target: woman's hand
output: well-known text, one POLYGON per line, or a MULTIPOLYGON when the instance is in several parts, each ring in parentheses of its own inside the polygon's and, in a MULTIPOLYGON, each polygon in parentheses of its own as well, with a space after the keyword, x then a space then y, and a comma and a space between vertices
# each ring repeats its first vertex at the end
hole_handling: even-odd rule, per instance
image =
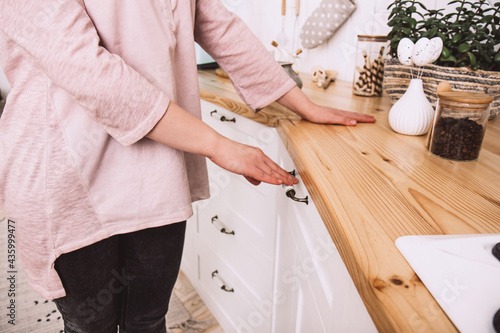
POLYGON ((248 181, 254 185, 258 185, 262 182, 278 185, 283 184, 290 185, 297 184, 298 180, 280 167, 267 156, 258 148, 242 144, 231 140, 221 136, 218 141, 211 154, 207 155, 210 160, 219 166, 231 172, 245 176, 248 181))
POLYGON ((199 119, 193 116, 171 101, 165 114, 146 137, 180 150, 205 156, 209 158, 217 165, 231 172, 242 175, 252 184, 257 185, 263 182, 277 185, 282 184, 290 185, 298 183, 297 179, 289 174, 275 163, 259 149, 233 141, 221 135, 199 119))
POLYGON ((295 87, 279 99, 277 102, 293 111, 303 118, 311 122, 323 124, 339 124, 349 126, 353 126, 360 122, 371 123, 375 122, 375 118, 370 115, 340 110, 320 105, 314 103, 304 94, 300 88, 295 87))
POLYGON ((315 104, 313 104, 304 112, 297 112, 302 118, 307 120, 311 122, 323 124, 339 124, 349 126, 353 126, 360 122, 371 123, 375 122, 375 118, 370 115, 340 110, 315 104))

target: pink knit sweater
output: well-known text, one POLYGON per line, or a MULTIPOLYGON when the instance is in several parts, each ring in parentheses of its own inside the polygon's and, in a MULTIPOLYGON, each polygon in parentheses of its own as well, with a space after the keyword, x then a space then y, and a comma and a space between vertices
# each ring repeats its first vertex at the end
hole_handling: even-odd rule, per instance
POLYGON ((0 198, 8 217, 16 223, 16 242, 22 263, 32 287, 44 297, 51 299, 64 296, 65 292, 54 266, 56 257, 113 235, 185 220, 192 214, 191 202, 209 197, 205 158, 185 153, 144 138, 162 116, 172 100, 199 118, 200 107, 194 46, 195 40, 212 55, 230 76, 239 94, 252 109, 258 110, 288 92, 294 84, 245 25, 216 0, 1 0, 0 5, 0 63, 12 87, 0 125, 0 198))

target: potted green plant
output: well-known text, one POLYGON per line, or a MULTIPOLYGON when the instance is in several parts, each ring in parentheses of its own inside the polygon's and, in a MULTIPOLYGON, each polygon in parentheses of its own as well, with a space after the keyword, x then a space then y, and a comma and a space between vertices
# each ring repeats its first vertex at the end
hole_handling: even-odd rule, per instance
POLYGON ((450 81, 454 90, 475 91, 489 94, 495 97, 492 107, 492 116, 500 111, 500 2, 491 4, 486 0, 453 0, 448 2, 447 7, 436 9, 429 9, 419 1, 413 0, 393 0, 389 6, 390 11, 388 25, 391 29, 388 35, 389 43, 389 54, 392 58, 387 61, 385 68, 384 86, 386 91, 394 102, 403 94, 411 77, 411 69, 401 65, 397 59, 397 50, 400 40, 406 37, 414 42, 423 37, 431 38, 440 37, 443 41, 444 46, 441 56, 434 64, 425 66, 421 69, 424 81, 424 89, 429 100, 435 105, 435 94, 437 85, 442 81, 450 81))

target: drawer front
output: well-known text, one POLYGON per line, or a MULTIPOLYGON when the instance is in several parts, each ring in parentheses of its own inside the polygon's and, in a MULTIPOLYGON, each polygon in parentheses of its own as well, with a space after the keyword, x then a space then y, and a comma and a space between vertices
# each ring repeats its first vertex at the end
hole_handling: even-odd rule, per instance
MULTIPOLYGON (((251 217, 239 214, 239 212, 224 206, 223 202, 215 200, 204 209, 199 211, 198 224, 199 236, 203 238, 209 242, 213 248, 222 249, 227 252, 237 252, 239 257, 244 257, 250 260, 255 260, 261 262, 273 263, 274 258, 274 250, 275 228, 259 228, 251 217)), ((272 214, 268 212, 267 222, 270 226, 274 223, 272 214)))
POLYGON ((232 207, 238 208, 241 213, 250 213, 250 215, 263 216, 267 215, 267 211, 274 210, 274 206, 276 197, 281 189, 279 186, 262 183, 257 186, 250 184, 245 177, 227 171, 216 165, 209 160, 207 164, 209 176, 211 198, 222 200, 232 207))
POLYGON ((278 154, 277 149, 277 145, 281 140, 275 128, 269 127, 256 122, 213 104, 202 100, 202 120, 221 134, 233 140, 249 145, 258 147, 264 151, 273 160, 277 159, 278 154), (233 121, 221 121, 222 116, 227 120, 235 120, 233 121))
POLYGON ((199 275, 198 286, 204 300, 207 304, 218 320, 221 315, 220 322, 230 326, 231 327, 223 327, 226 332, 270 332, 271 321, 272 317, 272 295, 271 286, 265 288, 266 292, 264 294, 258 295, 248 287, 253 287, 257 284, 268 284, 267 278, 263 278, 256 282, 252 281, 250 286, 246 275, 261 275, 247 269, 244 271, 240 270, 236 271, 232 268, 227 259, 216 252, 212 251, 209 244, 201 245, 198 258, 199 260, 199 275))

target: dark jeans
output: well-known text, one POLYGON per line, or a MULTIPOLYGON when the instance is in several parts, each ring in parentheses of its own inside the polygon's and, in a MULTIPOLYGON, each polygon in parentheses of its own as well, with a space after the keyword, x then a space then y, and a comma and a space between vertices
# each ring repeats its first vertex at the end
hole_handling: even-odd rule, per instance
POLYGON ((64 320, 65 333, 100 333, 117 332, 117 326, 121 327, 119 332, 133 333, 137 332, 166 333, 165 317, 171 293, 178 275, 183 248, 186 222, 180 222, 162 227, 141 230, 136 232, 114 236, 73 252, 61 255, 55 262, 55 267, 61 279, 67 296, 54 300, 64 320))

